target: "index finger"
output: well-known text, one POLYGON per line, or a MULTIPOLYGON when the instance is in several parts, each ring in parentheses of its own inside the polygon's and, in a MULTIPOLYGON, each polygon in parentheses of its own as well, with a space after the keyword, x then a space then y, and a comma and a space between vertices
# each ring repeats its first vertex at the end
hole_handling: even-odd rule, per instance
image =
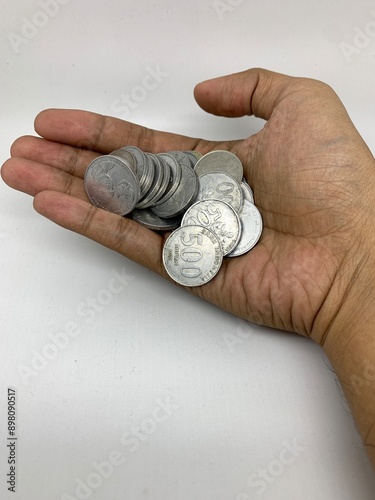
POLYGON ((155 152, 175 149, 180 150, 194 150, 200 142, 199 139, 187 137, 181 135, 157 131, 119 119, 87 111, 59 109, 47 109, 38 114, 34 124, 35 130, 40 136, 52 141, 80 148, 88 149, 106 154, 126 145, 136 146, 145 151, 155 152))

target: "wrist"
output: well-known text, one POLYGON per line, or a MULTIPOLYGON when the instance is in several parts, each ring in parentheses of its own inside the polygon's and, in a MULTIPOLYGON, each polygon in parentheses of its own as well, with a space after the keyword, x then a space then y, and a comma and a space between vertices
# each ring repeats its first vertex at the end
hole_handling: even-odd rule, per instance
POLYGON ((358 259, 355 271, 348 264, 346 272, 351 272, 351 279, 341 291, 340 285, 336 285, 338 289, 336 293, 340 296, 339 289, 344 298, 340 300, 340 305, 326 332, 321 344, 331 363, 333 368, 339 379, 342 386, 372 463, 375 468, 375 262, 374 251, 375 239, 367 235, 367 250, 362 251, 362 256, 358 259))

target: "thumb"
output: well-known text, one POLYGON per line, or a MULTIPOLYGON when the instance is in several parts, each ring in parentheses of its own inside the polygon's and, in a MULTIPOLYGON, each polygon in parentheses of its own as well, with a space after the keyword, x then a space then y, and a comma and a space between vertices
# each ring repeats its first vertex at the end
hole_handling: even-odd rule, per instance
POLYGON ((253 115, 268 120, 270 117, 274 108, 285 94, 288 87, 296 78, 291 77, 277 73, 262 69, 250 69, 242 72, 212 79, 203 82, 197 85, 194 90, 194 96, 198 104, 201 108, 209 113, 220 116, 231 117, 239 117, 247 115, 253 115))

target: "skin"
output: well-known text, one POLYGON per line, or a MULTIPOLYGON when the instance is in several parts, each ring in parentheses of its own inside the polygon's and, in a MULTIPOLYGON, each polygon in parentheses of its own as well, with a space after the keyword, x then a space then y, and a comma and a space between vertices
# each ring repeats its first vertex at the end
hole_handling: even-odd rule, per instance
POLYGON ((83 111, 54 109, 41 112, 35 120, 35 130, 40 137, 20 137, 11 147, 11 157, 2 167, 1 174, 7 185, 34 196, 34 207, 40 213, 58 224, 110 248, 169 279, 163 267, 161 256, 166 235, 155 233, 130 220, 94 207, 89 203, 84 190, 83 178, 86 167, 92 159, 126 145, 136 145, 145 151, 196 150, 204 154, 214 149, 226 149, 238 155, 244 166, 245 177, 254 190, 255 202, 263 217, 264 231, 256 247, 241 257, 225 260, 218 275, 206 285, 186 290, 235 315, 257 323, 307 336, 322 346, 341 382, 371 460, 375 467, 375 286, 374 218, 375 208, 375 163, 373 155, 356 130, 339 98, 329 86, 314 80, 290 77, 259 69, 254 69, 200 83, 194 90, 196 100, 205 111, 219 116, 234 117, 252 115, 266 119, 265 126, 257 133, 243 140, 215 142, 151 130, 128 122, 83 111))

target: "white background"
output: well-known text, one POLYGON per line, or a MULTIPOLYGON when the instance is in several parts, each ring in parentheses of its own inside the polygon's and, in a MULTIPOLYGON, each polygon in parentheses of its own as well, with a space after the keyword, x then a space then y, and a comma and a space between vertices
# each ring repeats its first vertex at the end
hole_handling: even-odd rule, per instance
MULTIPOLYGON (((340 388, 321 350, 307 339, 245 323, 193 297, 119 255, 52 224, 32 210, 32 199, 0 183, 1 326, 0 383, 0 499, 39 500, 92 498, 103 500, 247 500, 251 499, 368 500, 375 498, 375 478, 340 388), (8 386, 17 388, 17 494, 7 493, 6 392, 8 386), (74 323, 78 333, 63 347, 63 332, 74 323), (267 480, 255 482, 263 468, 272 471, 267 480), (60 340, 60 349, 49 350, 53 335, 60 340), (128 439, 140 427, 140 437, 128 439), (123 283, 114 280, 116 274, 124 276, 123 283), (108 465, 117 456, 122 464, 108 465), (89 303, 94 299, 98 305, 96 312, 89 303), (287 446, 297 446, 293 457, 287 446), (168 411, 157 408, 169 403, 168 411), (287 456, 289 464, 279 461, 287 456)), ((12 141, 20 135, 33 133, 33 117, 43 108, 58 107, 86 109, 123 118, 154 128, 212 139, 241 138, 259 130, 263 122, 251 118, 232 120, 208 116, 193 102, 193 86, 203 79, 258 66, 293 75, 313 77, 330 83, 341 97, 361 134, 375 152, 374 120, 375 6, 373 1, 335 0, 222 0, 229 8, 221 13, 218 2, 204 0, 175 1, 119 0, 50 2, 50 16, 42 16, 39 2, 1 0, 0 79, 0 162, 6 161, 12 141), (134 93, 150 67, 166 73, 161 82, 129 111, 119 105, 123 95, 134 93), (14 41, 26 28, 26 20, 45 25, 27 30, 23 43, 14 41), (343 42, 356 48, 350 57, 344 54, 343 42), (366 28, 372 34, 367 40, 357 34, 366 28)))

